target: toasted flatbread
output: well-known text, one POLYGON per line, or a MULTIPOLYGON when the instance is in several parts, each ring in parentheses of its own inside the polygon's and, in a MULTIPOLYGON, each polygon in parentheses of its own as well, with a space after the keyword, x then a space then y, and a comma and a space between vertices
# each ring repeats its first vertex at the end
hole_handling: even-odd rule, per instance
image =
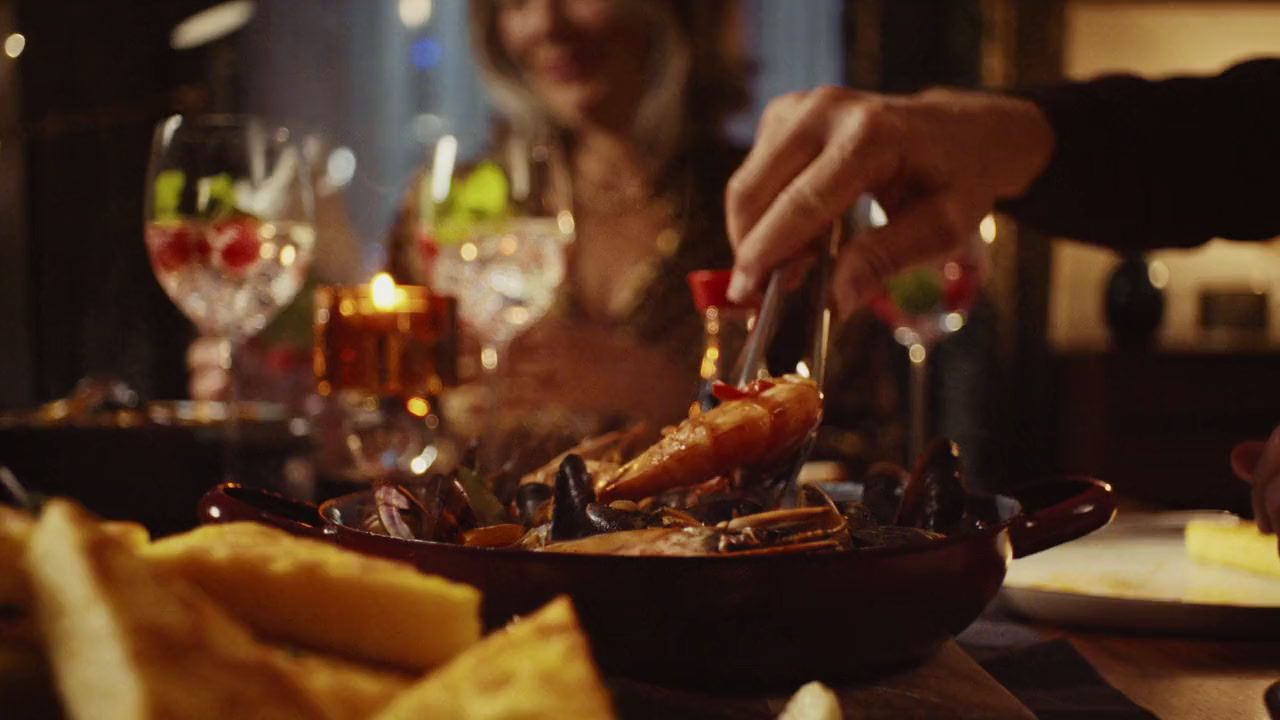
MULTIPOLYGON (((29 602, 30 591, 28 578, 23 560, 30 537, 37 520, 27 512, 0 505, 0 610, 6 607, 25 608, 29 602)), ((104 531, 119 538, 131 547, 138 548, 149 542, 149 532, 140 524, 129 522, 107 522, 102 524, 104 531)))
POLYGON ((480 593, 472 587, 420 573, 406 564, 359 554, 324 542, 296 537, 277 529, 254 523, 230 523, 207 526, 150 544, 142 552, 154 566, 180 574, 263 635, 342 655, 419 672, 437 667, 477 641, 481 633, 480 593))
POLYGON ((366 720, 385 707, 400 693, 412 685, 418 677, 391 669, 371 666, 327 655, 293 649, 277 649, 282 660, 300 680, 332 720, 366 720))
POLYGON ((71 502, 53 500, 47 505, 30 538, 25 558, 30 577, 35 613, 65 714, 74 720, 141 720, 157 718, 252 718, 256 720, 324 718, 323 708, 272 650, 257 642, 248 630, 197 589, 141 560, 125 541, 105 531, 90 515, 71 502))
POLYGON ((587 639, 579 626, 570 600, 560 597, 533 615, 491 635, 402 694, 378 716, 376 720, 533 720, 571 718, 578 720, 593 720, 614 717, 611 701, 592 660, 587 639))

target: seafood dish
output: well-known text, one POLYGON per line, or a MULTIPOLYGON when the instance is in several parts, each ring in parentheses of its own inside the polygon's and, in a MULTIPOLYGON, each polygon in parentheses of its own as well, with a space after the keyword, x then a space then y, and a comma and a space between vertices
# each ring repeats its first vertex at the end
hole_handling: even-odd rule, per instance
POLYGON ((876 464, 861 481, 861 497, 837 501, 815 484, 797 488, 792 481, 823 415, 819 387, 804 377, 789 375, 759 380, 744 388, 717 385, 718 404, 667 430, 656 443, 624 461, 640 434, 635 427, 587 439, 520 478, 509 498, 500 498, 495 490, 503 485, 496 477, 483 478, 466 470, 403 483, 384 481, 374 487, 372 508, 359 524, 368 531, 408 540, 425 540, 480 547, 547 552, 606 555, 700 556, 833 552, 920 544, 998 521, 990 502, 966 491, 957 448, 943 439, 935 442, 910 472, 889 463, 876 464))

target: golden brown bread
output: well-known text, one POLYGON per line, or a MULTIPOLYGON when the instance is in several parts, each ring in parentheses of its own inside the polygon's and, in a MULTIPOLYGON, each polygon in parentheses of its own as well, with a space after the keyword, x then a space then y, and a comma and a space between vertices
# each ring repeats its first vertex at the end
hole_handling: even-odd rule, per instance
POLYGON ((194 587, 153 568, 136 556, 127 542, 104 531, 87 513, 70 502, 51 500, 34 529, 24 558, 30 574, 35 613, 65 713, 70 719, 139 720, 158 718, 283 718, 324 718, 323 708, 273 651, 259 644, 246 629, 194 587))
MULTIPOLYGON (((22 562, 28 542, 36 522, 35 518, 27 512, 0 505, 0 606, 13 606, 24 609, 29 602, 30 588, 26 570, 22 562)), ((107 522, 101 524, 104 531, 119 538, 132 548, 138 548, 149 542, 149 534, 145 527, 132 522, 107 522)))
POLYGON ((1280 577, 1280 559, 1277 552, 1277 539, 1275 535, 1261 533, 1255 524, 1247 521, 1225 522, 1216 520, 1192 520, 1186 525, 1184 537, 1187 553, 1194 560, 1199 562, 1236 568, 1272 577, 1280 577))
POLYGON ((488 637, 402 694, 376 718, 382 720, 548 720, 566 718, 594 720, 614 717, 611 700, 592 661, 589 645, 578 624, 571 602, 566 598, 558 598, 534 614, 488 637))
POLYGON ((197 586, 261 634, 341 655, 417 671, 435 668, 478 640, 481 633, 480 593, 472 587, 419 573, 406 564, 370 557, 323 542, 305 539, 257 523, 231 523, 207 526, 151 544, 142 552, 154 566, 176 573, 197 586))

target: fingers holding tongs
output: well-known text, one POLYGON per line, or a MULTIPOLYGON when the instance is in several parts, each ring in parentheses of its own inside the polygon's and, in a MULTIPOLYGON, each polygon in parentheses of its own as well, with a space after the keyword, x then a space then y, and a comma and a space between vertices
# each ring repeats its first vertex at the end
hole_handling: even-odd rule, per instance
MULTIPOLYGON (((835 258, 847 232, 843 217, 833 224, 829 234, 815 243, 816 264, 814 278, 809 356, 804 366, 821 391, 824 386, 832 323, 831 293, 832 273, 835 258)), ((765 355, 777 330, 785 303, 786 279, 791 267, 781 266, 771 272, 754 324, 730 377, 740 388, 761 377, 761 370, 768 371, 765 365, 765 355)))
MULTIPOLYGON (((816 383, 820 392, 824 389, 832 324, 831 287, 834 262, 847 230, 843 217, 834 223, 827 237, 817 242, 810 326, 811 332, 808 360, 797 366, 797 373, 807 371, 808 377, 816 383)), ((741 388, 761 377, 766 352, 777 329, 784 302, 787 268, 778 268, 771 273, 756 320, 731 376, 741 388)), ((794 492, 796 480, 817 442, 818 430, 816 425, 790 457, 783 461, 773 478, 780 500, 785 503, 797 502, 794 492), (791 500, 781 499, 791 494, 791 500)))

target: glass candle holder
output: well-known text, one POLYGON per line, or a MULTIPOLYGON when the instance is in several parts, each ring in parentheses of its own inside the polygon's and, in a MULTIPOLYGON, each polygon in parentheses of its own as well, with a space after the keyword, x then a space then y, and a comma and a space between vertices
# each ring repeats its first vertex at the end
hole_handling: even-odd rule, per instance
POLYGON ((390 475, 418 475, 447 468, 455 454, 447 440, 439 407, 440 394, 456 383, 457 345, 456 302, 451 298, 432 294, 426 287, 397 285, 388 274, 380 274, 366 285, 321 288, 317 291, 313 359, 317 393, 322 399, 321 471, 351 480, 372 481, 390 475))

